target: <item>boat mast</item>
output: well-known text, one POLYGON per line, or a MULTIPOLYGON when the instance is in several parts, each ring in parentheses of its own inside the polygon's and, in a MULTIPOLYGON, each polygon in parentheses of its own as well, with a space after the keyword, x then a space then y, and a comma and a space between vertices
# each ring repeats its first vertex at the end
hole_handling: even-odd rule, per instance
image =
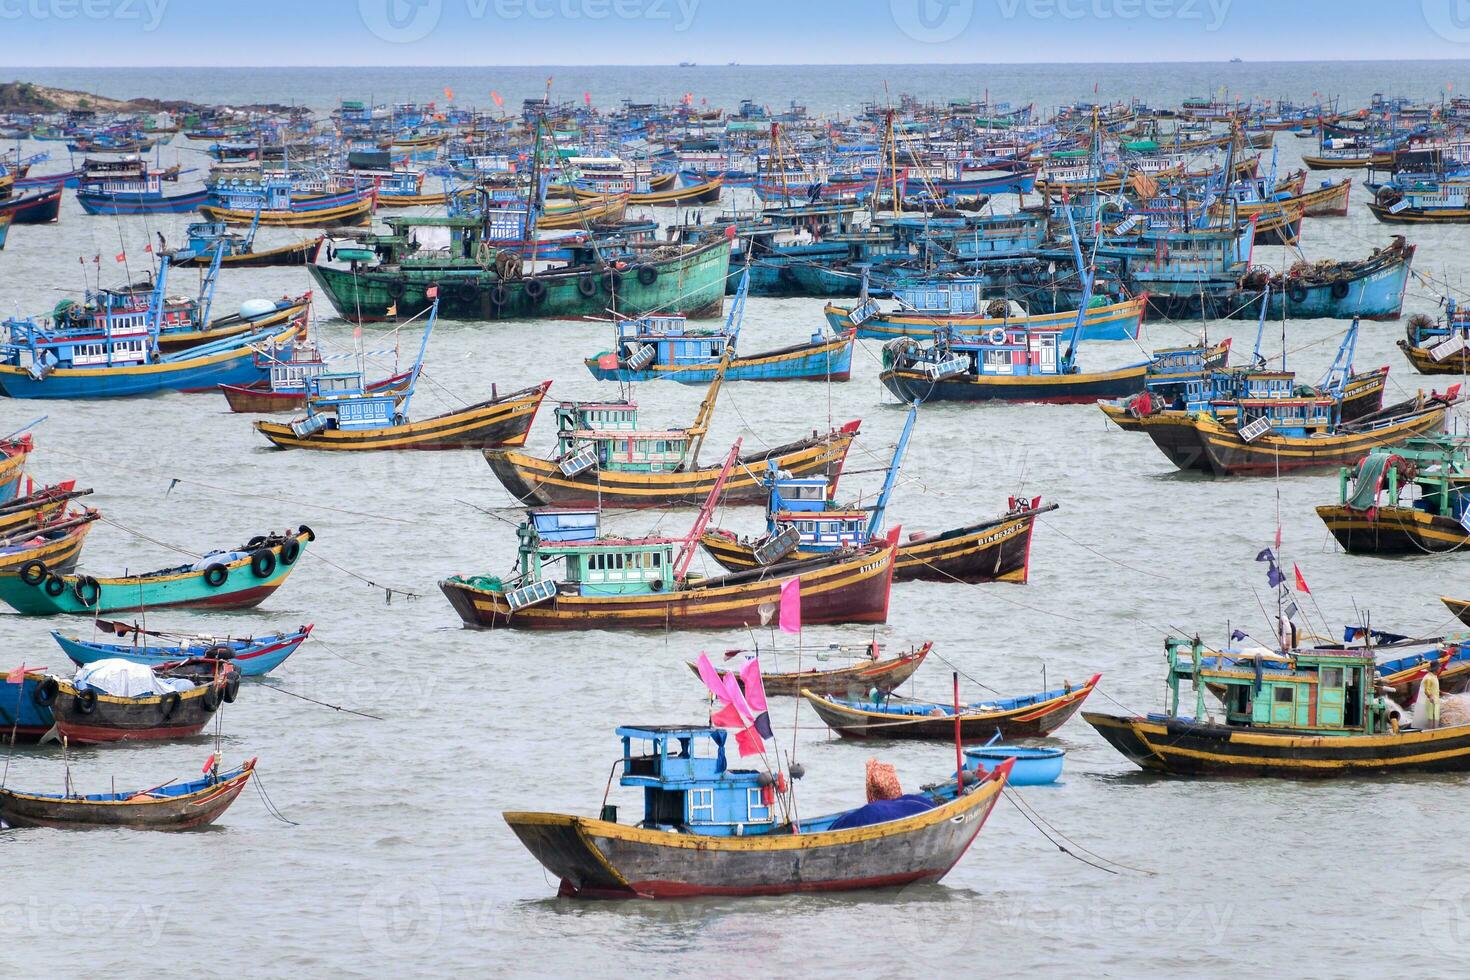
POLYGON ((739 332, 742 325, 745 302, 748 292, 749 269, 750 263, 748 255, 740 280, 726 323, 725 331, 727 338, 726 349, 731 351, 735 348, 739 332))
POLYGON ((696 549, 699 539, 712 516, 714 509, 718 502, 726 481, 737 458, 742 439, 737 438, 723 464, 720 473, 703 505, 689 533, 684 540, 676 560, 673 575, 673 582, 678 583, 683 581, 696 549))
MULTIPOLYGON (((198 324, 201 329, 208 329, 213 296, 224 251, 224 238, 217 238, 212 247, 213 254, 201 288, 198 312, 198 324)), ((161 265, 169 264, 168 256, 160 256, 161 265)))
POLYGON ((698 455, 708 428, 708 424, 729 363, 732 355, 731 346, 727 346, 699 409, 693 425, 686 431, 690 439, 688 454, 689 469, 698 468, 698 455))
POLYGON ((430 336, 437 318, 440 300, 436 292, 427 324, 424 330, 419 351, 410 374, 409 382, 405 390, 404 396, 399 406, 399 413, 408 418, 408 407, 420 374, 430 336))
POLYGON ((870 540, 877 535, 882 526, 888 501, 895 485, 917 413, 919 402, 915 401, 910 409, 897 444, 880 493, 873 507, 867 530, 867 538, 870 540))

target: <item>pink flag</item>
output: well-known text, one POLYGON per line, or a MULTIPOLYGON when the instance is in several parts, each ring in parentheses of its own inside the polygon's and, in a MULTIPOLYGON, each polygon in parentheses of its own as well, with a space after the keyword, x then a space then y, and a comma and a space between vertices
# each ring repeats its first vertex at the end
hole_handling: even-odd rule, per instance
POLYGON ((25 680, 25 666, 23 662, 21 665, 7 674, 6 679, 6 684, 23 684, 25 680))
POLYGON ((754 726, 748 728, 744 728, 736 732, 736 742, 740 757, 764 754, 764 743, 754 726))
POLYGON ((717 727, 739 729, 745 727, 748 722, 740 713, 730 693, 730 684, 714 667, 705 653, 702 653, 695 663, 700 677, 710 692, 721 703, 721 708, 712 715, 711 724, 717 727))
POLYGON ((758 659, 752 658, 742 666, 740 673, 746 701, 754 713, 752 725, 761 735, 767 738, 773 737, 758 659))
POLYGON ((780 594, 779 626, 783 632, 794 633, 799 633, 801 629, 801 609, 800 578, 796 576, 783 585, 780 594))

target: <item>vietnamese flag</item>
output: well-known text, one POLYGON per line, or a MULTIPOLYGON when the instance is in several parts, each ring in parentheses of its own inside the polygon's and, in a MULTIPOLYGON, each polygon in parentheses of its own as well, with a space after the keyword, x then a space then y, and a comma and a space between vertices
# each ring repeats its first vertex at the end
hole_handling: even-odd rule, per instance
POLYGON ((438 294, 438 285, 431 285, 426 289, 425 294, 426 298, 431 299, 437 298, 438 294))
POLYGON ((125 252, 119 252, 115 257, 115 261, 119 263, 125 262, 126 258, 125 252))
POLYGON ((1300 592, 1311 595, 1310 591, 1298 567, 1294 562, 1293 567, 1296 585, 1296 589, 1300 592))

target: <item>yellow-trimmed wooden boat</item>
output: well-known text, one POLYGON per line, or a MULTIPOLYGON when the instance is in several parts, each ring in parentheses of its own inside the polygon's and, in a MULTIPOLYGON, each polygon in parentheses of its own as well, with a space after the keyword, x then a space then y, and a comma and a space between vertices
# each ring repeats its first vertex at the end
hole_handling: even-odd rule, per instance
POLYGON ((75 480, 35 490, 19 495, 0 505, 0 537, 6 537, 18 529, 33 524, 50 522, 60 514, 70 500, 93 493, 90 489, 75 491, 75 480))
POLYGON ((453 196, 453 192, 442 191, 437 193, 403 194, 380 194, 378 198, 378 205, 379 209, 419 206, 445 206, 453 196))
MULTIPOLYGON (((803 690, 841 697, 866 697, 874 689, 885 695, 909 679, 922 663, 932 648, 932 641, 896 656, 879 658, 877 645, 868 648, 872 656, 861 658, 851 665, 825 669, 816 667, 805 670, 781 672, 762 672, 762 684, 766 695, 799 696, 803 690)), ((699 664, 691 662, 686 665, 698 676, 699 664)), ((722 677, 735 675, 734 671, 717 671, 722 677)))
POLYGON ((11 530, 8 537, 0 537, 0 575, 16 574, 27 565, 39 562, 41 570, 64 575, 75 568, 91 524, 102 516, 95 509, 86 508, 69 516, 61 515, 56 519, 11 530))
MULTIPOLYGON (((628 195, 628 204, 636 206, 660 206, 671 207, 718 203, 723 185, 724 174, 698 184, 628 195)), ((579 189, 574 190, 576 198, 581 201, 591 201, 600 200, 607 196, 602 191, 579 189)))
MULTIPOLYGON (((1043 328, 1075 326, 1078 311, 1067 310, 1053 313, 1008 317, 961 317, 926 315, 919 313, 882 313, 865 320, 858 328, 858 338, 863 339, 889 339, 901 336, 932 338, 936 326, 951 327, 963 334, 989 333, 993 329, 1020 325, 1043 328)), ((1083 336, 1092 332, 1105 333, 1114 329, 1136 335, 1147 304, 1147 295, 1141 295, 1120 302, 1091 306, 1084 313, 1083 336)), ((851 328, 851 313, 856 307, 829 303, 824 308, 824 314, 834 329, 851 328)))
POLYGON ((253 427, 278 448, 350 451, 484 449, 491 447, 523 445, 538 409, 551 382, 547 382, 430 418, 389 427, 351 430, 328 428, 305 435, 297 435, 292 425, 263 420, 256 420, 253 427))
POLYGON ((1442 359, 1435 359, 1432 348, 1415 346, 1405 339, 1399 339, 1396 344, 1418 373, 1428 375, 1450 375, 1463 376, 1470 372, 1470 346, 1464 347, 1442 359))
MULTIPOLYGON (((577 507, 640 508, 702 504, 720 476, 721 466, 716 465, 671 472, 644 472, 592 469, 567 477, 557 459, 545 459, 512 450, 489 449, 484 454, 493 471, 513 497, 525 504, 577 507)), ((765 479, 769 460, 794 476, 826 476, 834 487, 848 451, 861 423, 853 421, 833 431, 739 457, 725 484, 721 500, 726 503, 761 503, 767 498, 765 479)))
POLYGON ((1385 554, 1427 554, 1437 552, 1456 551, 1470 543, 1470 534, 1458 519, 1427 512, 1414 506, 1383 505, 1375 506, 1369 511, 1355 509, 1344 504, 1318 505, 1315 511, 1344 549, 1350 552, 1385 554))
POLYGON ((199 211, 208 220, 247 226, 257 223, 261 225, 280 227, 329 227, 360 226, 370 222, 375 200, 375 196, 369 195, 346 204, 312 210, 268 211, 225 208, 207 204, 200 205, 199 211))
MULTIPOLYGON (((221 268, 235 267, 240 268, 267 266, 307 265, 314 261, 325 240, 325 235, 318 235, 303 241, 239 254, 227 254, 220 259, 221 268)), ((212 253, 200 253, 181 259, 169 258, 173 267, 194 267, 207 268, 212 262, 212 253)))
POLYGON ((244 319, 237 313, 212 320, 205 328, 186 331, 171 330, 161 334, 159 340, 161 349, 168 351, 179 351, 192 346, 286 324, 294 325, 299 331, 305 331, 307 314, 310 308, 312 295, 310 291, 293 299, 290 306, 279 309, 265 316, 254 319, 244 319))
POLYGON ((1470 600, 1461 600, 1445 596, 1440 596, 1441 601, 1450 611, 1457 618, 1463 623, 1470 627, 1470 600))
POLYGON ((599 195, 597 200, 547 208, 537 217, 536 227, 544 230, 579 228, 586 223, 616 221, 622 219, 629 203, 629 195, 605 197, 599 195))

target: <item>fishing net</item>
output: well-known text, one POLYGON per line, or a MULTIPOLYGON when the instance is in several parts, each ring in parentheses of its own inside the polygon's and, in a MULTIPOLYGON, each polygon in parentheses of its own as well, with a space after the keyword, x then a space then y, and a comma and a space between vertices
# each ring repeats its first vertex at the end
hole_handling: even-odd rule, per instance
POLYGON ((876 758, 870 758, 866 764, 866 794, 869 802, 893 799, 903 796, 895 767, 889 764, 879 762, 876 758))

